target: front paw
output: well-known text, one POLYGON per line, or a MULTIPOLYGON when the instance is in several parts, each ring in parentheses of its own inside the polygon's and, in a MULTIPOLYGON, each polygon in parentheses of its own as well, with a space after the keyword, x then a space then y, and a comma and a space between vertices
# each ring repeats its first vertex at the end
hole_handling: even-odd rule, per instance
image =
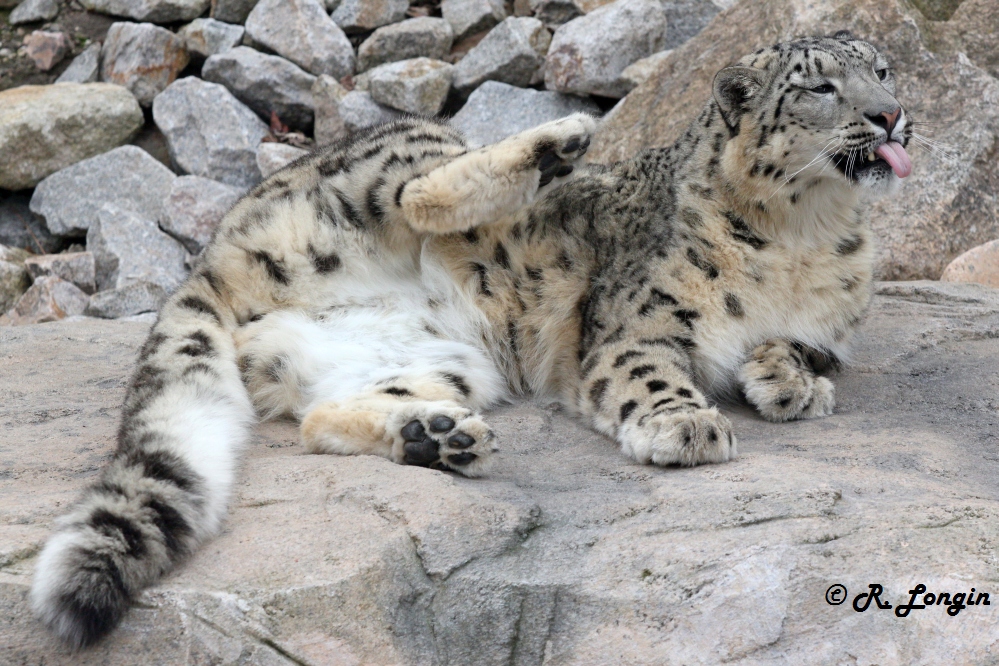
POLYGON ((622 427, 620 435, 623 450, 640 462, 661 465, 673 465, 692 466, 700 464, 725 462, 737 456, 737 442, 728 419, 715 408, 711 408, 656 415, 640 421, 639 423, 622 427))
POLYGON ((818 377, 809 372, 784 365, 771 365, 762 360, 748 362, 742 369, 741 378, 747 399, 769 421, 780 422, 798 419, 816 418, 832 415, 835 404, 835 388, 831 381, 824 377, 818 377))

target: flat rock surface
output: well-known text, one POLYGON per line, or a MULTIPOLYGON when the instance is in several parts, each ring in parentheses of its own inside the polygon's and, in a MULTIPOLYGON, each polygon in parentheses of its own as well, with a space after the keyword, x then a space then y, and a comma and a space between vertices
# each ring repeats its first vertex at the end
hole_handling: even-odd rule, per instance
POLYGON ((108 459, 126 382, 148 324, 78 320, 0 330, 0 595, 0 662, 19 664, 492 664, 840 664, 862 654, 866 663, 936 664, 944 654, 964 663, 992 663, 999 645, 995 629, 999 603, 999 445, 995 359, 999 354, 999 292, 974 286, 921 282, 882 284, 860 334, 852 367, 837 375, 837 413, 825 419, 776 425, 764 422, 745 406, 725 407, 738 431, 740 456, 729 464, 663 469, 630 463, 611 443, 551 408, 519 403, 488 415, 503 449, 489 478, 473 480, 371 458, 303 455, 294 427, 284 422, 257 428, 224 533, 142 598, 111 638, 88 652, 70 656, 43 631, 28 611, 26 596, 36 554, 53 521, 108 459), (899 605, 918 582, 933 592, 988 591, 992 605, 968 607, 952 618, 938 605, 897 618, 891 610, 853 611, 852 598, 873 583, 884 585, 883 599, 899 605), (849 602, 830 607, 824 596, 833 583, 847 586, 849 602))

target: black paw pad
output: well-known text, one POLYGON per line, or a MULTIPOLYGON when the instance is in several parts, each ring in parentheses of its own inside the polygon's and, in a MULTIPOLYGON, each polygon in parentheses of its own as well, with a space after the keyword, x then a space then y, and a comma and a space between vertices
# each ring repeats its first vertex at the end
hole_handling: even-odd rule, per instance
POLYGON ((556 177, 564 177, 572 173, 574 167, 571 165, 563 165, 558 168, 555 174, 556 177))
POLYGON ((476 454, 469 452, 463 452, 458 454, 454 454, 447 457, 448 464, 459 465, 466 465, 473 461, 478 457, 476 454))
POLYGON ((447 416, 441 415, 432 418, 429 425, 431 432, 438 433, 446 432, 452 429, 455 425, 455 421, 447 416))
POLYGON ((577 137, 572 138, 563 148, 563 153, 570 153, 574 152, 579 149, 580 145, 580 139, 577 137))
POLYGON ((401 434, 405 441, 421 441, 425 435, 425 431, 423 426, 419 420, 413 420, 401 429, 401 434))
POLYGON ((404 446, 404 458, 406 463, 412 465, 427 466, 439 459, 438 450, 439 446, 437 442, 429 438, 425 438, 419 441, 407 441, 404 446))
POLYGON ((553 152, 550 151, 543 154, 539 160, 538 167, 543 173, 555 167, 560 161, 558 156, 553 152))
POLYGON ((447 443, 451 448, 462 449, 469 448, 475 444, 475 439, 469 435, 464 433, 458 433, 448 438, 447 443))

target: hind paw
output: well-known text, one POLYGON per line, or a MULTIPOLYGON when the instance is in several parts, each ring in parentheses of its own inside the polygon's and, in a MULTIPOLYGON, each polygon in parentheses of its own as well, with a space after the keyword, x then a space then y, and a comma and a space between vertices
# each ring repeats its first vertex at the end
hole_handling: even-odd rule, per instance
POLYGON ((592 117, 580 113, 537 127, 534 138, 534 152, 540 173, 539 188, 547 185, 557 178, 566 177, 574 171, 573 163, 581 158, 586 153, 597 125, 592 117))
POLYGON ((394 450, 396 461, 405 464, 457 471, 467 476, 479 476, 484 472, 492 454, 496 452, 495 435, 476 413, 460 407, 447 408, 440 405, 431 405, 416 413, 400 414, 394 421, 402 422, 401 426, 396 425, 397 441, 394 450))

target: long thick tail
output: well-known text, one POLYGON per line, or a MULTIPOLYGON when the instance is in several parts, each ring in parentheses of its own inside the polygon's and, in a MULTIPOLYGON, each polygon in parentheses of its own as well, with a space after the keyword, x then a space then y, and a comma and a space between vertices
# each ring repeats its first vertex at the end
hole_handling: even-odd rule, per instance
POLYGON ((94 643, 118 624, 134 598, 216 531, 225 512, 239 452, 253 418, 252 407, 240 378, 231 332, 235 324, 231 313, 203 275, 194 277, 169 300, 144 346, 126 398, 115 455, 98 480, 57 524, 57 529, 40 554, 30 598, 37 614, 68 644, 77 648, 94 643))

